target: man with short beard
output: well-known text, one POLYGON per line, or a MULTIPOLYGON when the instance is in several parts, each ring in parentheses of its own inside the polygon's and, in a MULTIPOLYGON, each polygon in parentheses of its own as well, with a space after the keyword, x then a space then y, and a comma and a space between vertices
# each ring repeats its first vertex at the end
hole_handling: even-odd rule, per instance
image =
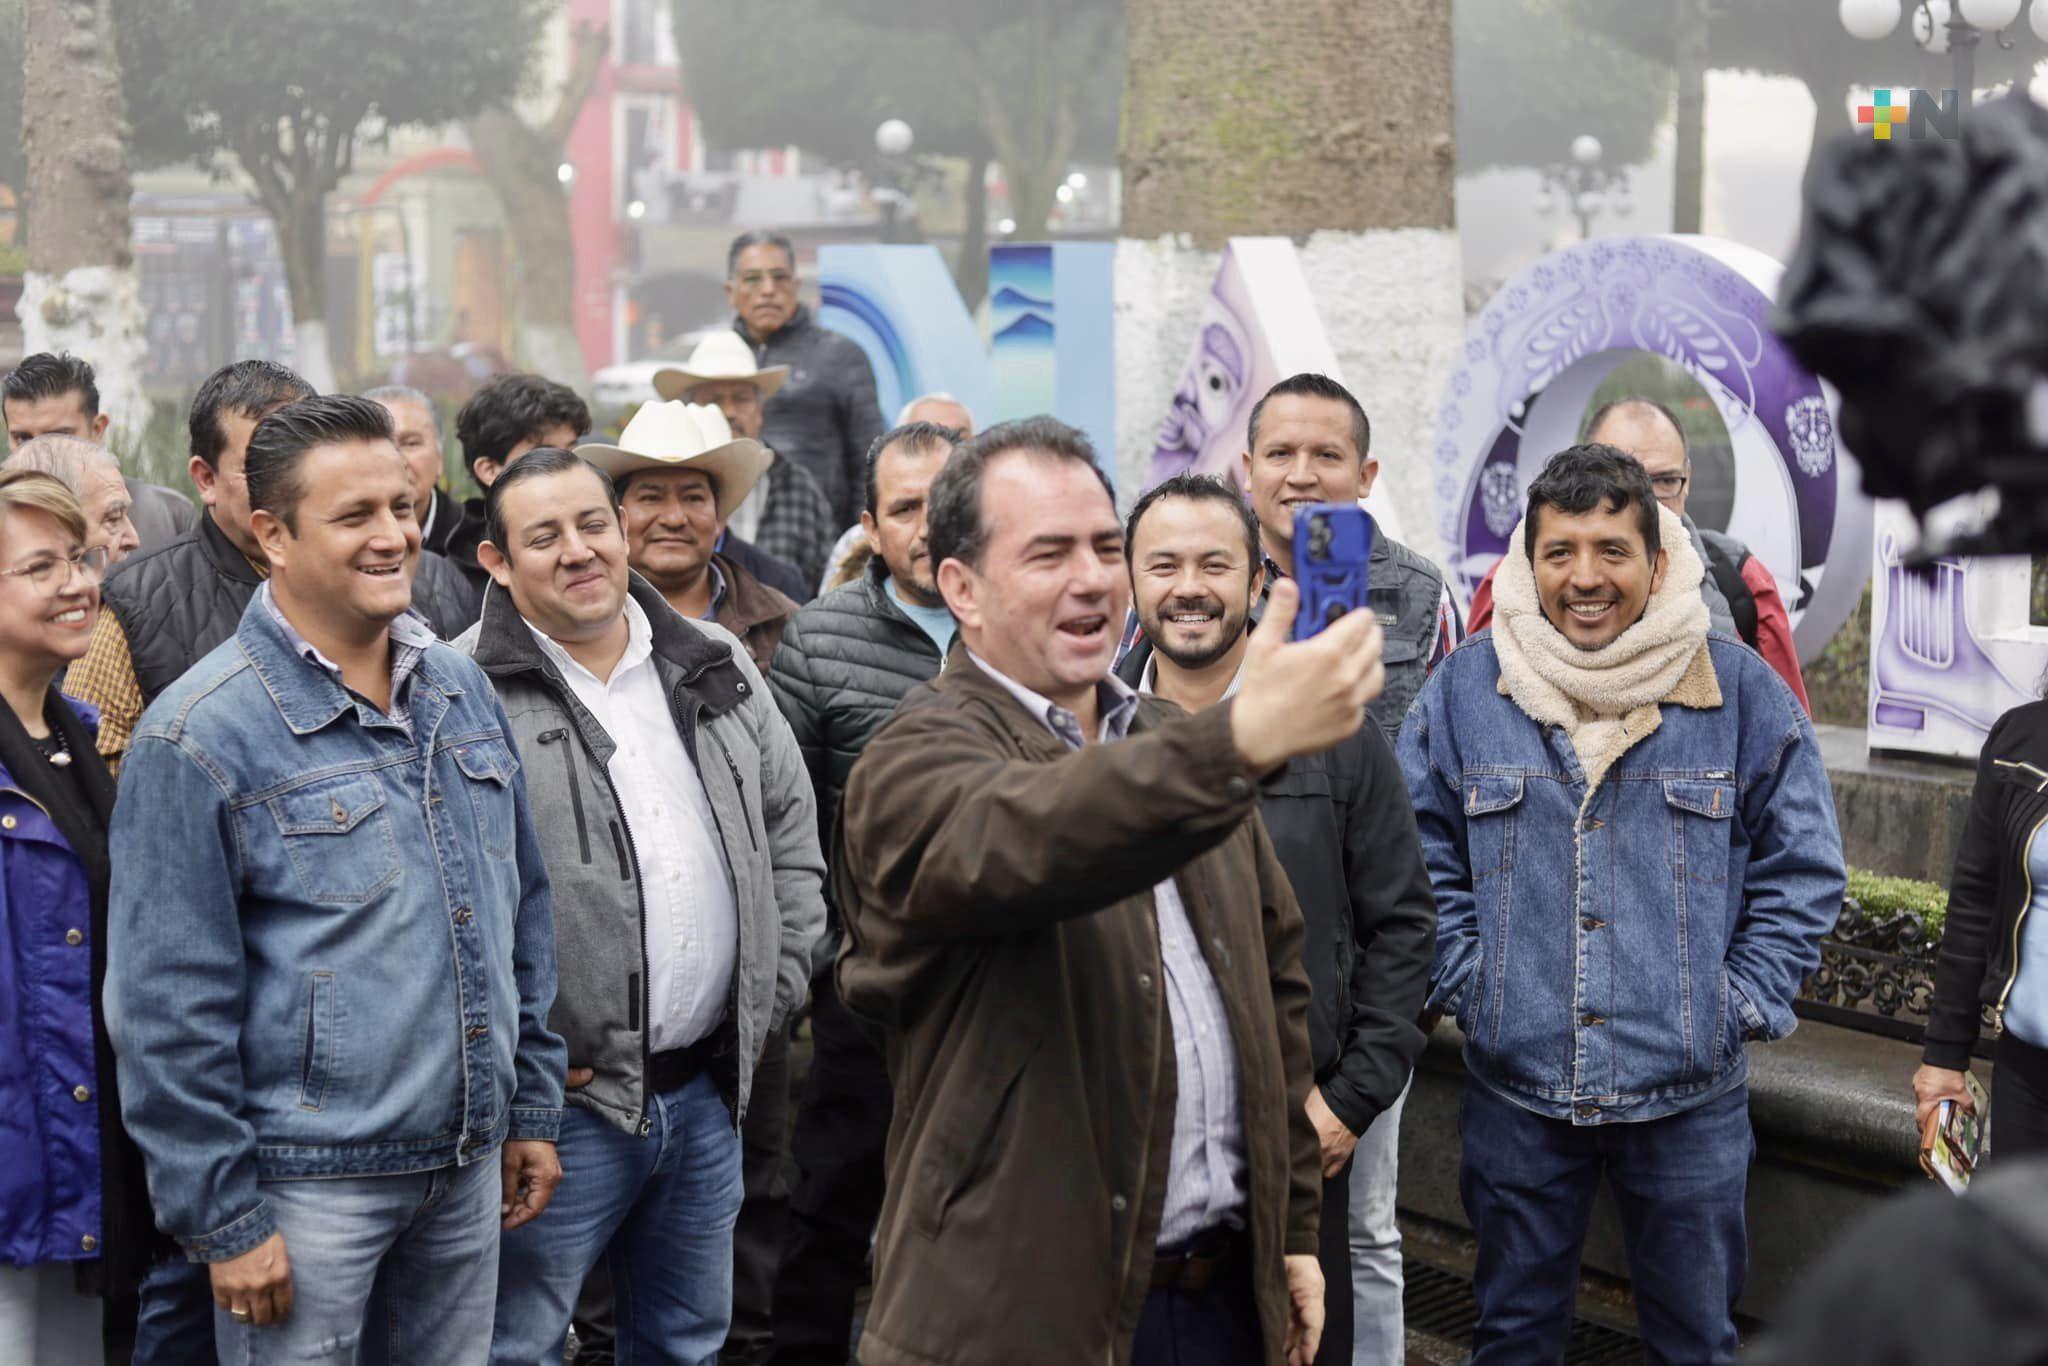
POLYGON ((1617 1198, 1644 1347, 1655 1361, 1733 1361, 1738 1338, 1731 1314, 1746 1272, 1745 1193, 1754 1140, 1747 1107, 1747 1044, 1785 1037, 1794 1027, 1793 1001, 1840 911, 1845 877, 1833 802, 1814 732, 1794 693, 1753 650, 1710 628, 1698 588, 1704 569, 1678 516, 1659 505, 1642 464, 1614 447, 1582 444, 1555 456, 1534 483, 1496 580, 1494 626, 1449 655, 1423 687, 1398 746, 1440 912, 1430 1007, 1454 1012, 1465 1041, 1460 1192, 1477 1241, 1474 1363, 1560 1359, 1566 1344, 1591 1206, 1603 1176, 1617 1198))
MULTIPOLYGON (((862 529, 873 551, 861 578, 800 609, 785 632, 768 681, 799 742, 817 793, 821 834, 829 841, 848 774, 869 739, 910 689, 937 675, 954 634, 954 622, 937 592, 926 543, 924 509, 927 488, 956 444, 951 428, 913 422, 880 436, 867 456, 862 529)), ((776 1366, 835 1366, 846 1361, 854 1306, 883 1193, 883 1153, 891 1111, 890 1081, 878 1043, 841 1003, 830 966, 840 937, 836 914, 817 955, 812 987, 813 1057, 791 1144, 799 1172, 773 1297, 776 1366)))
MULTIPOLYGON (((1311 981, 1310 1040, 1315 1079, 1306 1108, 1320 1141, 1324 1189, 1320 1259, 1328 1288, 1321 1359, 1348 1365, 1354 1360, 1353 1276, 1349 1223, 1352 1160, 1361 1135, 1401 1097, 1425 1039, 1416 1022, 1425 997, 1434 942, 1435 907, 1400 769, 1378 727, 1368 726, 1327 750, 1295 758, 1260 786, 1260 812, 1301 909, 1306 929, 1302 957, 1311 981)), ((1235 695, 1249 642, 1248 621, 1264 579, 1257 521, 1234 489, 1212 477, 1181 473, 1147 491, 1128 518, 1125 543, 1135 607, 1145 638, 1117 667, 1123 681, 1194 713, 1235 695)), ((1358 1325, 1357 1339, 1375 1344, 1384 1325, 1358 1325)))

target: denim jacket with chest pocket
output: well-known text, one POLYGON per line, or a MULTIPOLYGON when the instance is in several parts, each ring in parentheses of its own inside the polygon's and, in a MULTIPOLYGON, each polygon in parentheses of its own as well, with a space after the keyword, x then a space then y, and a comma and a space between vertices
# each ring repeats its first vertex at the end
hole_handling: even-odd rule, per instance
POLYGON ((258 1180, 398 1174, 491 1159, 505 1139, 553 1139, 559 1122, 565 1049, 545 1023, 556 985, 548 887, 517 758, 489 683, 471 662, 439 643, 427 649, 409 683, 410 734, 295 652, 259 596, 231 638, 163 693, 141 720, 124 766, 113 828, 107 1017, 118 1055, 124 1117, 146 1157, 157 1219, 197 1260, 223 1260, 257 1245, 275 1229, 258 1180))
POLYGON ((1659 1118, 1713 1098, 1746 1076, 1745 1041, 1779 1039, 1793 1029, 1792 1002, 1840 908, 1845 874, 1831 792, 1811 726, 1789 689, 1754 652, 1725 635, 1707 637, 1720 704, 1701 708, 1665 702, 1658 727, 1626 749, 1591 793, 1568 734, 1536 723, 1499 689, 1500 671, 1489 631, 1449 655, 1422 690, 1398 747, 1440 910, 1431 1006, 1455 1011, 1473 1076, 1536 1112, 1581 1123, 1659 1118))

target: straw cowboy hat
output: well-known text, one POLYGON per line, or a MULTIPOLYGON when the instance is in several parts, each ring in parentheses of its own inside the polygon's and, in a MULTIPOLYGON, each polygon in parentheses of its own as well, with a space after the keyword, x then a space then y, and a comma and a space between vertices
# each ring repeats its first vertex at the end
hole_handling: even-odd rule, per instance
POLYGON ((642 404, 621 433, 617 444, 591 443, 577 446, 576 453, 616 480, 642 470, 699 469, 711 476, 716 491, 716 515, 722 523, 754 487, 773 461, 768 449, 751 439, 734 437, 722 412, 716 406, 688 404, 677 400, 642 404))
POLYGON ((788 378, 790 367, 784 364, 759 370, 751 348, 735 331, 721 330, 706 337, 694 350, 684 366, 660 369, 653 377, 653 386, 663 400, 684 399, 695 386, 716 381, 742 380, 752 383, 763 401, 781 389, 788 378))

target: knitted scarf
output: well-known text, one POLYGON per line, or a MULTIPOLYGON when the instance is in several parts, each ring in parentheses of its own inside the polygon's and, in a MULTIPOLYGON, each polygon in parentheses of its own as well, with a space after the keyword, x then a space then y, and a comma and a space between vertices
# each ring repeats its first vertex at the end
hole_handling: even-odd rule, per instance
POLYGON ((1659 727, 1665 701, 1702 708, 1719 706, 1721 699, 1706 646, 1709 614, 1699 592, 1705 568, 1679 518, 1660 506, 1660 537, 1668 558, 1663 582, 1650 598, 1642 617, 1606 646, 1593 651, 1580 650, 1541 613, 1532 565, 1524 548, 1526 521, 1513 530, 1495 582, 1494 644, 1501 669, 1500 690, 1536 722, 1565 729, 1586 772, 1590 792, 1627 749, 1659 727))

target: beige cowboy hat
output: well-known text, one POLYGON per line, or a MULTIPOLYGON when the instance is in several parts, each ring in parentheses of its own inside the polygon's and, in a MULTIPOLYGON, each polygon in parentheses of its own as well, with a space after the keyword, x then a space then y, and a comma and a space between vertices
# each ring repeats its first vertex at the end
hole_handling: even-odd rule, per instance
POLYGON ((763 401, 779 391, 787 380, 790 366, 781 365, 759 370, 751 348, 735 331, 723 330, 708 335, 693 351, 684 366, 663 368, 655 373, 652 385, 663 400, 684 399, 698 385, 718 381, 743 380, 753 384, 763 401))
POLYGON ((734 437, 723 413, 716 406, 661 401, 643 404, 624 428, 616 444, 590 443, 577 446, 576 453, 617 481, 637 471, 686 468, 701 470, 711 476, 716 494, 716 515, 723 523, 769 468, 773 457, 767 449, 752 439, 734 437))

